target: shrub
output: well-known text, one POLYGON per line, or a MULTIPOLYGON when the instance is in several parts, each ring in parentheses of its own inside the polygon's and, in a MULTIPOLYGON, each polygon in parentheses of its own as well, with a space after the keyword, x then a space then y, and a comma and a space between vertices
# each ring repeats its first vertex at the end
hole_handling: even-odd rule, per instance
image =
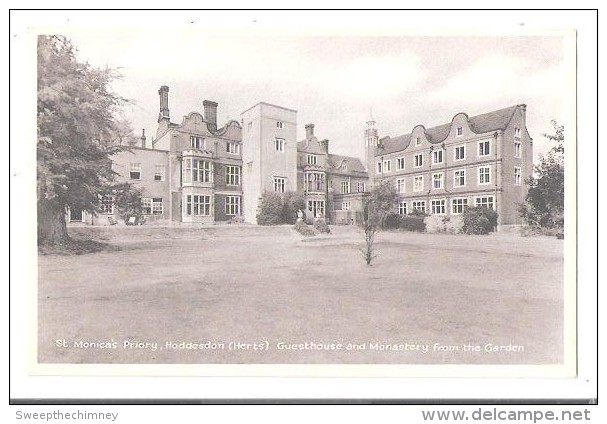
POLYGON ((468 207, 463 214, 463 224, 462 231, 467 234, 488 234, 489 232, 494 231, 497 225, 497 213, 489 208, 483 207, 468 207))
POLYGON ((283 223, 290 224, 294 224, 297 219, 297 211, 300 210, 305 211, 305 203, 304 196, 300 193, 292 192, 284 193, 282 200, 282 219, 283 223))
POLYGON ((284 193, 265 192, 262 196, 262 199, 258 209, 257 218, 258 225, 269 225, 292 224, 296 222, 298 209, 304 210, 305 206, 304 199, 301 194, 292 192, 284 193))
POLYGON ((318 232, 323 233, 330 233, 330 228, 326 222, 325 219, 316 219, 314 223, 314 227, 318 232))
POLYGON ((401 224, 401 216, 393 213, 386 216, 383 223, 384 228, 389 229, 395 229, 400 228, 401 224))
POLYGON ((302 235, 307 237, 315 235, 314 230, 309 227, 305 222, 301 221, 295 223, 294 228, 294 229, 302 235))
POLYGON ((407 231, 423 232, 426 231, 426 225, 424 221, 424 216, 409 215, 405 216, 402 216, 400 220, 400 228, 407 231))

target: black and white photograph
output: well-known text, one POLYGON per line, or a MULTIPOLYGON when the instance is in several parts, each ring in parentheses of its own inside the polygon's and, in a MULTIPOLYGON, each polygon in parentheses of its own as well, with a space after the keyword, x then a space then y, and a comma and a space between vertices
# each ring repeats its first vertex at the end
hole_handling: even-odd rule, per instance
POLYGON ((271 14, 240 16, 218 22, 212 11, 196 11, 186 18, 159 12, 121 14, 99 11, 99 20, 90 17, 45 25, 39 16, 27 30, 32 64, 25 77, 35 75, 36 113, 27 118, 37 126, 31 164, 36 186, 28 211, 36 241, 30 269, 24 271, 31 284, 29 347, 28 366, 33 375, 137 375, 359 377, 529 377, 576 378, 578 356, 576 324, 577 172, 576 28, 530 26, 458 29, 428 25, 422 29, 364 26, 363 12, 333 27, 306 10, 282 21, 271 14))

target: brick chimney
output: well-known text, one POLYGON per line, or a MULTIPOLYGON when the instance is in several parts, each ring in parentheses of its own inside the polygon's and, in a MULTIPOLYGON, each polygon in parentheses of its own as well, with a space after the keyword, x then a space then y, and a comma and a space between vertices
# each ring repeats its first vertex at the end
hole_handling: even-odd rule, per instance
POLYGON ((328 154, 329 152, 329 141, 328 139, 324 139, 320 141, 320 145, 322 150, 325 154, 328 154))
POLYGON ((305 126, 306 134, 306 138, 307 140, 311 139, 314 135, 314 129, 315 125, 311 123, 306 125, 305 126))
POLYGON ((145 129, 142 129, 142 134, 140 138, 141 142, 141 147, 145 149, 146 147, 146 140, 145 129))
POLYGON ((211 131, 217 131, 217 111, 218 103, 208 100, 203 100, 204 114, 204 119, 207 124, 208 129, 211 131))
POLYGON ((168 97, 169 87, 163 84, 158 91, 160 103, 160 107, 158 120, 159 124, 161 121, 166 119, 168 122, 170 119, 168 103, 168 97))

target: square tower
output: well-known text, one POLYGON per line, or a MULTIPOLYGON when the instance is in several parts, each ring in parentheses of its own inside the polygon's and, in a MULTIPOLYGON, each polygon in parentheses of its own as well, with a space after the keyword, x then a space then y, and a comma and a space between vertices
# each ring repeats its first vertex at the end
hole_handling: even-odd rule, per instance
POLYGON ((243 129, 242 156, 243 162, 243 215, 246 222, 256 223, 256 216, 261 197, 264 192, 288 192, 297 190, 297 142, 296 138, 297 124, 297 110, 261 102, 241 113, 243 129))

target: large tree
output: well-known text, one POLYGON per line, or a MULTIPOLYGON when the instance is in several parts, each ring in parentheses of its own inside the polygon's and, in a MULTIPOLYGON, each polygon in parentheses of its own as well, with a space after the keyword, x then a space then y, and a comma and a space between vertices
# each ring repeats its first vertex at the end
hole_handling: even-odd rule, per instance
POLYGON ((99 210, 101 194, 108 191, 113 182, 114 174, 111 168, 110 156, 120 149, 114 142, 116 131, 116 118, 125 100, 111 91, 111 83, 117 76, 114 70, 97 68, 77 60, 74 46, 67 38, 60 36, 40 36, 38 40, 37 115, 37 182, 38 238, 39 245, 51 246, 69 243, 65 219, 67 207, 95 212, 99 210))
POLYGON ((530 226, 546 229, 555 230, 561 235, 564 228, 564 127, 553 120, 554 134, 542 134, 555 144, 546 155, 540 157, 539 163, 534 168, 535 175, 526 181, 529 187, 525 202, 520 208, 521 215, 530 226))

